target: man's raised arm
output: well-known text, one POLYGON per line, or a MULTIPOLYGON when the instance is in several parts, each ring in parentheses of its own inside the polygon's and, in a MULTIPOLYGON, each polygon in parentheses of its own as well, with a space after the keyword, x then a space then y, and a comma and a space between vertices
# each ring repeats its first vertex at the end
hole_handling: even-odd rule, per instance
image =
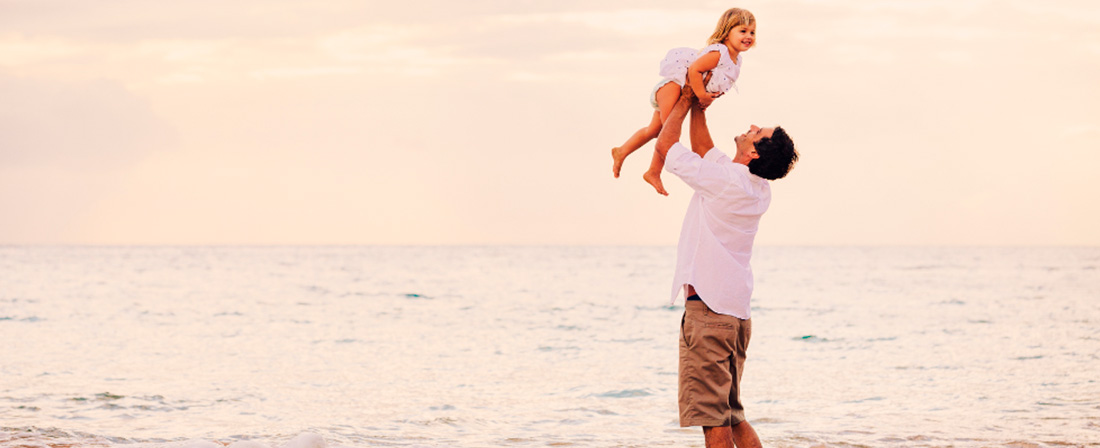
POLYGON ((655 150, 662 160, 665 160, 668 150, 675 144, 679 142, 681 135, 683 122, 691 105, 696 104, 694 94, 690 86, 685 85, 682 89, 679 99, 666 119, 658 136, 655 146, 655 150))
POLYGON ((698 102, 694 102, 691 109, 690 132, 689 136, 691 144, 692 151, 702 157, 714 147, 714 143, 711 137, 706 121, 705 112, 698 102))

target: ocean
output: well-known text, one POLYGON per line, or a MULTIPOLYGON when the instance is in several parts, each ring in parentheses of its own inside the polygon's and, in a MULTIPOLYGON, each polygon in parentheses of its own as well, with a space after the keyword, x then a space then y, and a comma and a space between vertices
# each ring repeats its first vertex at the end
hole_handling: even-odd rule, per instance
MULTIPOLYGON (((249 440, 277 448, 300 434, 317 434, 331 447, 703 447, 701 430, 677 425, 677 338, 683 304, 669 305, 675 247, 80 247, 0 246, 0 447, 67 447, 80 446, 181 447, 201 440, 222 445, 249 440)), ((753 334, 742 385, 747 417, 767 447, 1100 447, 1100 247, 764 247, 754 252, 753 334)))

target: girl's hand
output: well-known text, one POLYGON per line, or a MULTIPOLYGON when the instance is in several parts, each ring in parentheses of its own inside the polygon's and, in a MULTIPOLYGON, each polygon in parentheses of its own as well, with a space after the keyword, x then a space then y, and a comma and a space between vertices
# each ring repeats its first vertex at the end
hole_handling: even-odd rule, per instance
POLYGON ((705 87, 709 82, 713 74, 712 72, 706 72, 702 81, 702 95, 697 95, 701 108, 705 110, 714 100, 722 95, 722 93, 713 93, 706 90, 705 87))
POLYGON ((704 95, 698 96, 698 100, 701 107, 704 110, 712 104, 714 100, 723 95, 720 93, 704 92, 706 93, 704 95))

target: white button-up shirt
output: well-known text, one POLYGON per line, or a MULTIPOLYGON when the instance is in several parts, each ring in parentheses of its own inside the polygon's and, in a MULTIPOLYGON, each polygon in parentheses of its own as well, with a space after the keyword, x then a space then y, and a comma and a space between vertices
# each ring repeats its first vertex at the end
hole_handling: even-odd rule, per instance
POLYGON ((750 301, 753 289, 753 277, 749 261, 760 218, 770 205, 770 186, 767 180, 750 173, 746 165, 733 162, 728 156, 714 148, 701 157, 677 142, 667 153, 665 169, 680 178, 695 191, 685 215, 678 246, 677 266, 674 278, 671 302, 675 302, 684 285, 692 285, 705 304, 715 312, 745 319, 751 318, 750 301))

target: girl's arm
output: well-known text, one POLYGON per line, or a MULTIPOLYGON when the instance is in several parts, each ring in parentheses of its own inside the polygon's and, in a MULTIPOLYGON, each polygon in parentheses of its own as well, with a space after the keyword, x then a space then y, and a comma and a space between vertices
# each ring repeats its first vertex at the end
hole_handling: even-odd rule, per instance
POLYGON ((721 55, 718 51, 711 51, 699 57, 690 65, 687 73, 689 84, 692 88, 702 107, 705 108, 711 104, 714 99, 722 95, 721 93, 711 93, 706 91, 705 83, 703 78, 706 73, 711 71, 718 65, 721 55))

